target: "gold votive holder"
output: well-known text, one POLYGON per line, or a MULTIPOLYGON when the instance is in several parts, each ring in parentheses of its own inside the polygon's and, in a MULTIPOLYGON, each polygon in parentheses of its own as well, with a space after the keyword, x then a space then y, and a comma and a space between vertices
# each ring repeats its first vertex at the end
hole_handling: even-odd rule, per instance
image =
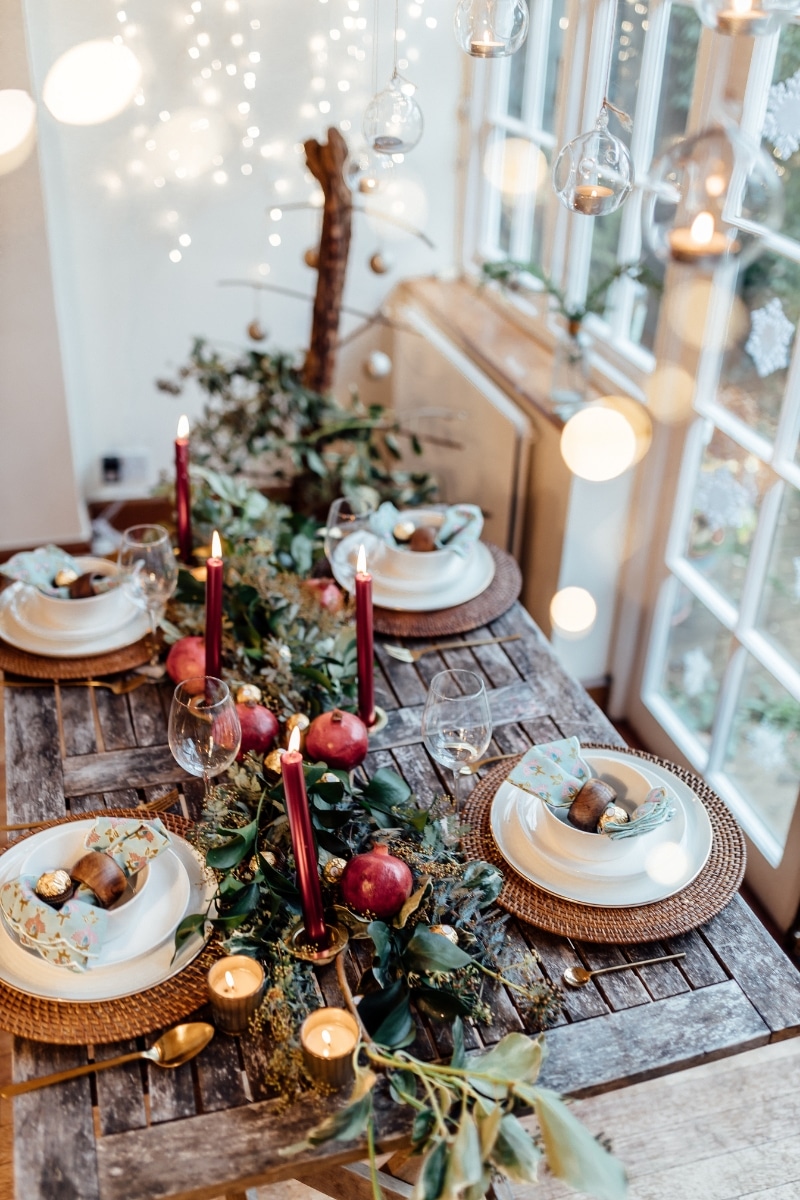
POLYGON ((301 1026, 300 1037, 305 1068, 310 1077, 332 1088, 339 1089, 354 1080, 353 1054, 359 1040, 360 1032, 358 1022, 348 1010, 335 1007, 326 1007, 317 1010, 308 1016, 301 1026))
POLYGON ((308 937, 304 923, 301 921, 291 929, 284 943, 290 954, 303 961, 311 962, 315 967, 329 965, 347 947, 349 936, 347 928, 337 922, 333 923, 326 921, 324 943, 318 944, 308 937))
POLYGON ((208 973, 208 991, 215 1027, 222 1032, 234 1035, 245 1033, 250 1019, 258 1009, 264 994, 265 986, 265 973, 260 964, 254 959, 244 955, 224 957, 213 964, 208 973))

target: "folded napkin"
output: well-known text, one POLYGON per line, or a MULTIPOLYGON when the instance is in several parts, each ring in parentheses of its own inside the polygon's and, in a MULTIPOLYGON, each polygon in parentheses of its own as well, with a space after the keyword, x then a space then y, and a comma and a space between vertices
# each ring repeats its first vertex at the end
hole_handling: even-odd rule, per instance
MULTIPOLYGON (((29 552, 21 552, 16 554, 0 567, 0 572, 8 577, 35 587, 47 595, 66 598, 69 594, 67 586, 59 587, 55 586, 53 581, 60 570, 69 570, 80 576, 84 570, 72 555, 52 544, 29 552)), ((115 576, 98 576, 95 585, 97 592, 106 591, 116 586, 119 581, 115 576)))
MULTIPOLYGON (((36 877, 22 876, 0 886, 0 910, 24 946, 35 950, 48 961, 75 971, 83 971, 101 951, 108 924, 108 914, 97 902, 93 892, 83 885, 79 885, 72 898, 57 909, 47 904, 35 894, 36 877)), ((83 840, 86 849, 107 852, 130 878, 169 846, 169 835, 159 818, 146 822, 134 819, 98 818, 83 840)), ((54 870, 63 864, 53 864, 54 870)))
MULTIPOLYGON (((467 555, 472 545, 480 536, 483 524, 483 515, 477 506, 469 504, 459 504, 448 507, 444 512, 442 523, 438 530, 435 542, 437 548, 450 550, 463 557, 467 555)), ((382 541, 395 546, 394 527, 405 519, 402 511, 397 509, 393 503, 387 501, 382 504, 370 518, 370 528, 382 541)))
MULTIPOLYGON (((510 773, 508 780, 520 789, 538 797, 554 808, 568 808, 583 785, 593 774, 580 755, 580 744, 577 736, 532 747, 510 773)), ((671 819, 675 811, 671 795, 665 787, 658 786, 651 789, 642 803, 638 805, 626 823, 607 822, 602 832, 615 840, 638 836, 671 819)))

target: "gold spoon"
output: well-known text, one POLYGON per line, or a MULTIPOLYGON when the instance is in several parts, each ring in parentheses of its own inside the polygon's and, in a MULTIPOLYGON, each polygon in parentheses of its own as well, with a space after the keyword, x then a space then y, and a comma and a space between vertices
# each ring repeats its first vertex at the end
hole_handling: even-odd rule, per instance
POLYGON ((685 957, 685 952, 639 961, 619 964, 600 969, 588 970, 580 966, 570 966, 564 972, 562 978, 564 983, 573 988, 579 988, 585 986, 594 976, 617 971, 636 968, 641 966, 670 961, 685 957))
POLYGON ((0 1091, 0 1096, 7 1098, 87 1074, 141 1059, 146 1059, 164 1068, 175 1068, 188 1061, 202 1051, 214 1036, 214 1026, 203 1022, 194 1022, 179 1025, 161 1035, 150 1049, 127 1054, 103 1061, 97 1061, 74 1068, 2 1087, 0 1091))

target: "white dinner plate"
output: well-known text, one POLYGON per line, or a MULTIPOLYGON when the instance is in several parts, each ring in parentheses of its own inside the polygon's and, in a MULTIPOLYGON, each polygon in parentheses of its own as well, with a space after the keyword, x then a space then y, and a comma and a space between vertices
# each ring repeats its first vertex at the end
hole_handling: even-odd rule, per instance
POLYGON ((119 596, 120 615, 109 621, 98 622, 92 625, 91 634, 85 629, 66 629, 50 624, 45 624, 37 620, 31 613, 31 589, 23 585, 19 591, 13 593, 9 598, 8 607, 13 618, 23 630, 40 638, 61 642, 85 642, 89 636, 94 638, 113 634, 136 617, 141 616, 141 611, 128 596, 119 596))
MULTIPOLYGON (((130 995, 152 988, 177 974, 193 960, 205 945, 205 939, 196 936, 189 939, 176 955, 172 933, 184 915, 206 912, 216 890, 216 884, 192 845, 170 832, 171 847, 151 863, 151 871, 162 861, 163 912, 156 918, 154 905, 152 923, 158 922, 161 934, 160 941, 149 949, 142 948, 153 936, 149 931, 151 908, 149 902, 129 939, 123 939, 119 950, 116 941, 105 948, 95 964, 82 973, 56 966, 23 947, 0 920, 0 979, 19 990, 35 996, 72 1002, 96 1002, 130 995), (184 883, 175 883, 176 874, 183 876, 188 884, 188 900, 178 914, 178 889, 185 890, 184 883), (136 957, 131 956, 138 945, 136 957)), ((27 851, 26 839, 8 850, 0 860, 0 883, 17 875, 27 851)), ((147 889, 148 897, 154 881, 152 877, 147 889)))
POLYGON ((707 862, 712 846, 712 828, 704 805, 685 783, 659 764, 647 763, 622 751, 603 751, 604 756, 628 760, 657 784, 667 785, 680 808, 674 818, 649 834, 631 842, 639 842, 624 859, 589 863, 555 855, 550 843, 545 847, 536 831, 536 819, 542 802, 505 780, 493 799, 490 820, 492 833, 500 853, 519 874, 544 890, 565 899, 591 906, 615 908, 633 907, 662 900, 679 892, 695 879, 707 862))
POLYGON ((141 639, 149 631, 149 621, 146 614, 136 609, 128 620, 117 628, 106 632, 93 632, 76 639, 72 634, 67 638, 54 638, 49 634, 34 631, 21 624, 14 612, 15 589, 26 586, 16 582, 0 595, 0 636, 9 644, 21 650, 48 657, 71 658, 112 652, 133 644, 141 639))
MULTIPOLYGON (((472 553, 464 562, 464 567, 453 579, 438 587, 427 582, 420 588, 412 579, 399 584, 380 577, 379 559, 374 569, 370 568, 373 578, 373 602, 377 606, 398 611, 417 612, 428 612, 451 607, 467 602, 486 590, 494 578, 495 564, 488 547, 483 542, 475 542, 472 553)), ((348 590, 352 589, 353 567, 350 561, 351 553, 356 553, 364 538, 357 534, 344 539, 334 554, 331 568, 337 581, 348 590)))

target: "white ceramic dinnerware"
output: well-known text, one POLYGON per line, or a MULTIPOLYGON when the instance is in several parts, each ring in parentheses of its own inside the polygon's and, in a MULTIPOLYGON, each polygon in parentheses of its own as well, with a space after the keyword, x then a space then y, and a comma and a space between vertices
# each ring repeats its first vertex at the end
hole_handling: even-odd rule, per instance
MULTIPOLYGON (((331 563, 333 574, 338 583, 346 589, 351 589, 359 546, 363 541, 366 548, 368 568, 373 580, 373 600, 377 606, 398 611, 427 612, 452 607, 475 598, 488 588, 494 578, 495 564, 488 547, 482 542, 474 542, 466 559, 456 556, 458 569, 453 577, 441 585, 416 576, 411 553, 403 557, 410 562, 407 577, 385 576, 381 565, 383 552, 387 548, 372 533, 362 535, 352 535, 343 539, 331 563)), ((427 558, 427 554, 415 554, 413 558, 427 558)))
MULTIPOLYGON (((392 583, 401 584, 411 579, 420 584, 447 585, 453 581, 469 556, 460 556, 451 549, 445 548, 422 552, 411 550, 407 544, 395 546, 382 542, 382 550, 375 565, 380 577, 387 585, 392 583)), ((427 527, 438 531, 444 519, 444 513, 437 509, 421 509, 403 510, 400 517, 416 528, 427 527)))
MULTIPOLYGON (((17 581, 0 594, 0 638, 16 648, 40 656, 63 658, 79 658, 91 655, 113 652, 137 642, 147 633, 149 626, 148 618, 129 602, 119 623, 94 627, 84 631, 41 625, 30 615, 28 595, 36 590, 17 581)), ((64 603, 85 603, 79 600, 64 603)))
POLYGON ((117 580, 115 585, 96 595, 78 598, 50 595, 30 585, 22 584, 25 599, 24 612, 28 620, 33 626, 43 630, 66 631, 85 635, 100 630, 116 627, 132 616, 132 604, 120 585, 118 565, 106 559, 85 556, 75 559, 78 571, 117 580))

